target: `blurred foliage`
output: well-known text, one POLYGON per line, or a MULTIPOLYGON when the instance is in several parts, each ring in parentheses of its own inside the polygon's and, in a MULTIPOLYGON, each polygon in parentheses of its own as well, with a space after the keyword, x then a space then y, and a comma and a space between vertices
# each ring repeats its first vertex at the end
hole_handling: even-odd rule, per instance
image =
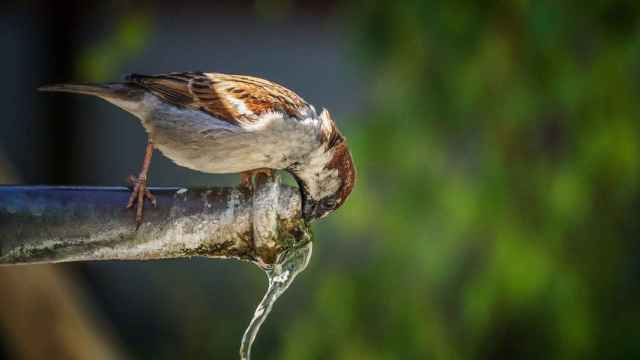
POLYGON ((517 0, 503 2, 433 1, 360 1, 344 7, 344 18, 353 33, 354 54, 364 66, 370 88, 370 108, 346 128, 359 172, 359 183, 349 203, 332 220, 336 231, 362 247, 358 265, 323 267, 310 313, 298 319, 287 334, 279 359, 454 359, 487 358, 535 359, 640 358, 638 262, 640 151, 640 3, 636 1, 539 1, 517 0))
POLYGON ((141 52, 144 48, 145 42, 150 39, 152 31, 152 20, 148 11, 137 10, 126 13, 122 16, 118 17, 118 23, 114 24, 113 29, 105 38, 83 51, 78 58, 77 75, 77 79, 89 79, 94 82, 113 80, 113 78, 121 68, 123 63, 133 58, 141 52))

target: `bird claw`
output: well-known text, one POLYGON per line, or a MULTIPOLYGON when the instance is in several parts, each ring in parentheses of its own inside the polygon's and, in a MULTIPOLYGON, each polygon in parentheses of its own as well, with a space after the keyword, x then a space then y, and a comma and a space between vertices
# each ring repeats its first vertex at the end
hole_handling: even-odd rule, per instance
POLYGON ((254 182, 254 178, 261 174, 267 177, 272 177, 273 173, 272 169, 264 168, 257 169, 248 171, 240 173, 241 178, 240 185, 241 186, 247 189, 252 193, 255 189, 254 182))
POLYGON ((243 173, 241 175, 240 187, 247 189, 248 191, 252 193, 253 191, 253 183, 251 174, 243 173))
POLYGON ((136 203, 136 231, 142 223, 143 219, 143 213, 144 203, 145 199, 149 200, 154 207, 157 207, 157 201, 155 196, 148 190, 147 185, 147 181, 146 177, 142 176, 137 178, 131 175, 128 179, 133 186, 132 192, 129 198, 127 205, 127 209, 132 208, 136 203))

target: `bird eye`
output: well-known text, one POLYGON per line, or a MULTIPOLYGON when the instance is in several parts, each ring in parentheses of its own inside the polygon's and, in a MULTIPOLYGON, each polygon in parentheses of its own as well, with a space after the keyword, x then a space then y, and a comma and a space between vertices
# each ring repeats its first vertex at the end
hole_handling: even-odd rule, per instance
POLYGON ((330 208, 334 208, 336 205, 336 200, 334 199, 327 199, 325 202, 325 207, 330 208))

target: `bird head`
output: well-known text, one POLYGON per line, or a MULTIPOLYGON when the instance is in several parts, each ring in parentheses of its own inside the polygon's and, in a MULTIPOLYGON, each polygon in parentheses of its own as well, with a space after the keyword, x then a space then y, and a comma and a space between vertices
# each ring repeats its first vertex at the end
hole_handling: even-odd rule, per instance
POLYGON ((303 204, 302 209, 304 220, 311 221, 322 218, 332 213, 345 203, 355 184, 356 173, 351 154, 348 148, 345 137, 340 133, 327 110, 323 109, 320 115, 321 133, 321 146, 313 152, 302 162, 296 165, 291 172, 300 186, 303 204))

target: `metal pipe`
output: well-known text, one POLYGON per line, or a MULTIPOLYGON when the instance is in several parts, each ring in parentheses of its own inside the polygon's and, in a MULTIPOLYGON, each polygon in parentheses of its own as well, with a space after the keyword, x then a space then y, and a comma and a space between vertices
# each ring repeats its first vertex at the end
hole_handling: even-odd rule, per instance
POLYGON ((136 230, 133 211, 124 208, 131 190, 123 187, 61 187, 39 186, 0 186, 0 264, 24 264, 97 260, 143 260, 200 256, 216 258, 234 258, 253 262, 264 268, 272 267, 278 254, 311 240, 310 229, 300 217, 301 202, 298 190, 280 183, 278 178, 259 177, 254 192, 242 188, 220 187, 207 189, 155 188, 150 190, 157 196, 158 207, 145 206, 144 223, 136 230))

